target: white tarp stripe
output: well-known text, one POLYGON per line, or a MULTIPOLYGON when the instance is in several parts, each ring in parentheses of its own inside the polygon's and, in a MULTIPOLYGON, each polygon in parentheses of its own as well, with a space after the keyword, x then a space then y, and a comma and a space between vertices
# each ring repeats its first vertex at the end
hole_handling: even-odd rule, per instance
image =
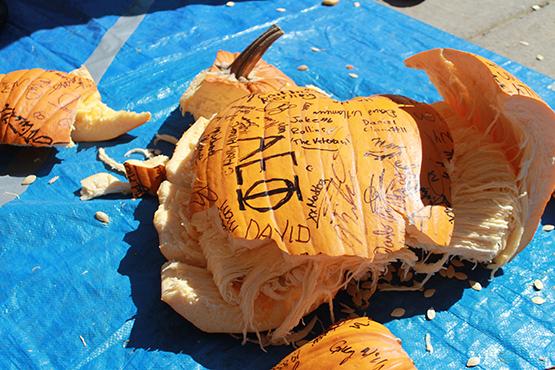
POLYGON ((111 28, 107 30, 97 47, 89 57, 84 64, 89 70, 95 82, 99 83, 105 73, 119 51, 138 27, 154 0, 135 0, 131 7, 127 10, 126 15, 121 16, 111 28))

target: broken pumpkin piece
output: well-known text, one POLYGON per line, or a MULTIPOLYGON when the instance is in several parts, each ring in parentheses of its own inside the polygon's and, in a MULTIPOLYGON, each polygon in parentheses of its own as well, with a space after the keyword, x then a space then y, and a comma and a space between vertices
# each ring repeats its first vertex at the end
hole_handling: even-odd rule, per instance
POLYGON ((190 112, 196 120, 201 117, 209 118, 214 114, 222 111, 227 105, 241 97, 255 93, 263 93, 297 86, 294 82, 276 67, 263 61, 261 57, 265 52, 279 37, 283 35, 283 31, 278 26, 273 25, 252 43, 242 53, 233 53, 225 51, 218 51, 213 65, 196 76, 180 99, 180 105, 182 113, 190 112))
POLYGON ((120 180, 116 177, 106 172, 98 173, 81 180, 81 189, 80 193, 81 195, 80 200, 87 200, 111 194, 117 194, 119 193, 128 194, 132 191, 129 183, 120 180))
POLYGON ((452 178, 452 193, 455 222, 454 238, 449 254, 457 254, 474 261, 487 262, 493 260, 496 266, 501 266, 510 260, 530 242, 545 207, 555 187, 554 159, 555 155, 555 112, 529 87, 505 70, 489 60, 473 54, 451 49, 434 49, 416 55, 406 60, 407 66, 424 70, 446 101, 433 105, 447 122, 455 144, 452 178))
POLYGON ((160 185, 166 178, 165 164, 168 160, 168 157, 163 155, 159 155, 144 161, 136 160, 127 160, 124 164, 126 175, 131 186, 131 190, 133 197, 138 198, 148 193, 149 194, 156 195, 160 185))
POLYGON ((0 144, 7 144, 29 146, 70 146, 75 141, 102 141, 112 139, 150 120, 150 113, 138 113, 123 111, 114 111, 103 103, 95 84, 86 68, 82 67, 69 73, 39 69, 23 70, 16 71, 0 76, 0 144))
POLYGON ((361 369, 372 370, 387 369, 410 370, 416 369, 412 360, 404 350, 399 339, 384 326, 366 317, 361 317, 339 322, 331 326, 327 332, 310 341, 294 351, 272 368, 278 370, 294 369, 298 370, 325 369, 361 369))

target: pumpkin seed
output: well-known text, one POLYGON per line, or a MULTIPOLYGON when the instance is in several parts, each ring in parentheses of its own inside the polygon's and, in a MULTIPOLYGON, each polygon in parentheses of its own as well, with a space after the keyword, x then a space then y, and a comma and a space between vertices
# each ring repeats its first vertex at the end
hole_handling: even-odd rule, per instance
POLYGON ((309 67, 306 65, 299 65, 297 68, 298 71, 305 71, 309 70, 309 67))
POLYGON ((398 318, 404 316, 406 311, 404 310, 406 309, 402 308, 398 307, 399 308, 395 308, 390 314, 390 316, 398 318))
POLYGON ((467 280, 468 278, 467 274, 466 274, 462 272, 456 272, 454 275, 455 278, 462 281, 467 280))
POLYGON ((453 266, 451 265, 449 265, 446 271, 446 274, 447 278, 452 279, 455 275, 455 271, 453 266))
POLYGON ((537 11, 541 9, 541 6, 536 4, 537 5, 532 5, 532 7, 531 7, 533 11, 537 11))
POLYGON ((478 357, 470 357, 467 362, 466 365, 466 367, 474 367, 480 364, 480 358, 478 357))
POLYGON ((36 175, 28 175, 22 180, 21 185, 29 185, 36 181, 37 178, 36 175))
POLYGON ((97 211, 95 214, 95 217, 97 220, 106 224, 110 222, 110 217, 105 213, 101 211, 97 211))
POLYGON ((426 313, 426 316, 428 320, 433 320, 436 316, 436 312, 434 308, 433 307, 429 309, 428 309, 426 313))
POLYGON ((540 54, 537 54, 536 57, 537 60, 540 61, 544 60, 544 56, 540 54))
POLYGON ((544 298, 539 296, 536 296, 532 298, 532 302, 535 304, 540 305, 545 303, 545 299, 544 298))
POLYGON ((547 224, 542 227, 542 230, 546 232, 553 231, 555 228, 555 226, 550 224, 547 224))
POLYGON ((348 74, 351 78, 355 79, 359 77, 358 74, 354 73, 350 73, 348 74))
POLYGON ((353 4, 355 8, 361 7, 359 6, 361 5, 360 2, 354 2, 353 4))
POLYGON ((525 41, 519 41, 520 44, 525 46, 529 46, 530 45, 529 42, 525 41))
POLYGON ((55 176, 51 178, 48 182, 48 184, 52 184, 56 182, 59 178, 59 176, 55 176))
POLYGON ((315 52, 319 52, 322 50, 319 48, 315 47, 311 47, 311 51, 315 52))
POLYGON ((340 0, 323 0, 321 4, 325 6, 334 6, 338 4, 340 0))
POLYGON ((544 288, 544 284, 543 283, 541 280, 536 279, 533 283, 534 288, 537 290, 542 290, 544 288))
POLYGON ((469 283, 471 288, 477 291, 480 291, 482 288, 482 286, 480 282, 470 280, 469 283))
POLYGON ((453 259, 451 262, 452 265, 456 267, 463 267, 464 265, 465 264, 461 261, 457 259, 453 259))
POLYGON ((426 333, 425 338, 426 351, 430 353, 433 353, 433 347, 431 343, 431 337, 429 333, 426 333))
POLYGON ((277 13, 278 12, 282 12, 280 13, 286 12, 286 9, 284 8, 276 8, 277 13))
POLYGON ((231 1, 227 1, 225 5, 228 7, 232 7, 235 6, 235 2, 231 1))
POLYGON ((425 298, 430 298, 435 294, 436 290, 437 289, 426 289, 423 294, 425 298))
POLYGON ((82 338, 84 337, 80 335, 79 337, 84 347, 87 347, 87 344, 84 338, 82 338))

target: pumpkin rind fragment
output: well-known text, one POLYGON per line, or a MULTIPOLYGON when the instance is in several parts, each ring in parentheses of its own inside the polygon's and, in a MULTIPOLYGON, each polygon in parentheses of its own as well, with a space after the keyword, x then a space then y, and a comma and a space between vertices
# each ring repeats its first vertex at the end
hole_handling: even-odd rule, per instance
POLYGON ((384 326, 366 317, 361 317, 336 323, 325 333, 310 341, 294 351, 273 367, 273 370, 281 370, 344 369, 353 370, 357 369, 374 370, 385 369, 408 370, 416 370, 414 363, 403 349, 399 340, 384 326))

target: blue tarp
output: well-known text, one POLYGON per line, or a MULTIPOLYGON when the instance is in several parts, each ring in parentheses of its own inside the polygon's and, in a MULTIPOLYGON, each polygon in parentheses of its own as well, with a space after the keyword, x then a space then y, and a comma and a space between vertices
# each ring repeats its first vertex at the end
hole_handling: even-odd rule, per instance
MULTIPOLYGON (((474 52, 490 58, 527 83, 553 107, 555 103, 555 92, 547 88, 554 80, 506 59, 370 1, 355 9, 351 1, 342 1, 337 7, 321 7, 318 1, 236 1, 235 7, 224 7, 224 1, 157 1, 153 3, 141 24, 121 49, 98 86, 106 103, 116 108, 152 112, 151 122, 112 142, 80 145, 58 150, 0 147, 0 176, 23 176, 24 168, 35 165, 38 179, 18 198, 0 207, 0 369, 132 368, 143 369, 165 368, 264 369, 276 364, 291 348, 274 346, 264 353, 254 343, 243 346, 229 335, 203 334, 160 301, 160 267, 164 261, 159 251, 152 219, 158 201, 153 198, 133 200, 121 195, 84 202, 78 199, 81 178, 107 170, 96 158, 98 147, 105 147, 109 155, 120 161, 130 147, 156 147, 170 155, 172 147, 166 143, 151 144, 156 132, 180 135, 191 122, 190 117, 182 118, 177 109, 178 99, 196 73, 211 64, 218 49, 239 51, 272 23, 278 23, 287 33, 269 51, 264 59, 274 64, 300 84, 314 84, 342 99, 379 93, 401 94, 430 103, 440 98, 423 73, 405 68, 402 60, 420 51, 437 47, 450 47, 474 52), (106 226, 93 219, 96 211, 105 211, 113 220, 106 226), (349 78, 345 64, 355 65, 359 79, 349 78), (302 63, 311 67, 303 73, 295 68, 302 63), (60 176, 56 183, 48 185, 49 178, 60 176), (275 11, 277 7, 287 8, 285 13, 275 11), (309 51, 315 45, 322 52, 309 51)), ((428 285, 438 290, 432 299, 424 299, 421 293, 377 293, 367 314, 386 325, 402 340, 405 348, 420 369, 462 369, 470 356, 480 356, 482 369, 536 369, 555 365, 555 275, 554 234, 539 230, 529 247, 488 282, 489 272, 480 268, 467 273, 485 286, 481 292, 470 289, 467 283, 435 277, 428 285), (406 317, 392 320, 388 313, 398 305, 407 309, 406 317), (427 354, 424 342, 425 333, 430 333, 435 352, 427 354), (432 305, 438 313, 434 321, 427 321, 423 314, 432 305), (534 292, 531 282, 540 278, 546 286, 542 292, 534 292), (537 294, 546 298, 546 304, 534 305, 530 299, 537 294)), ((120 15, 129 11, 132 2, 100 0, 92 2, 73 0, 29 0, 24 3, 9 1, 10 23, 0 32, 0 73, 22 68, 41 67, 67 71, 82 65, 120 15)), ((550 204, 541 222, 554 223, 555 214, 550 204)))

